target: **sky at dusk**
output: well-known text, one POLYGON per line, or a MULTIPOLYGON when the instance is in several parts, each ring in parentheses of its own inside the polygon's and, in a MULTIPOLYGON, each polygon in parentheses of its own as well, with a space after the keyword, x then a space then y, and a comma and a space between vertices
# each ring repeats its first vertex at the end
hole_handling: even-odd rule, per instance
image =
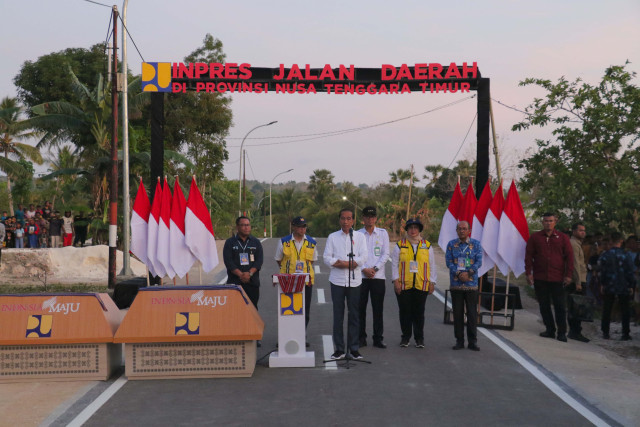
MULTIPOLYGON (((550 129, 512 132, 510 127, 524 117, 521 113, 500 105, 497 101, 521 110, 543 92, 533 87, 520 88, 517 83, 528 76, 556 80, 562 76, 596 84, 608 66, 631 62, 629 69, 640 72, 640 2, 634 0, 609 2, 593 1, 460 1, 438 2, 412 1, 326 1, 312 4, 290 1, 207 1, 129 0, 127 19, 129 32, 146 62, 178 62, 200 45, 207 32, 222 41, 228 62, 247 63, 259 68, 309 64, 314 68, 339 64, 378 68, 383 64, 448 63, 477 62, 483 77, 491 78, 491 93, 505 179, 514 177, 516 161, 534 147, 534 138, 550 138, 550 129)), ((413 165, 421 178, 426 165, 440 164, 447 166, 461 159, 474 160, 476 98, 469 98, 476 92, 427 94, 417 92, 402 95, 268 94, 233 94, 232 98, 233 122, 227 141, 230 159, 225 166, 225 176, 237 180, 241 139, 253 127, 275 120, 279 123, 254 131, 244 145, 248 152, 247 178, 269 182, 279 173, 293 167, 293 171, 278 177, 276 181, 307 181, 314 169, 326 168, 333 172, 336 182, 348 181, 372 185, 389 180, 389 172, 413 165), (332 137, 314 138, 302 136, 363 127, 377 126, 332 137), (469 127, 471 131, 460 149, 469 127)), ((12 82, 24 61, 71 47, 87 48, 106 39, 111 8, 81 0, 0 1, 3 23, 0 28, 0 97, 17 95, 12 82)), ((129 39, 128 47, 129 69, 140 75, 142 58, 129 39)), ((492 176, 496 173, 492 158, 492 176)))

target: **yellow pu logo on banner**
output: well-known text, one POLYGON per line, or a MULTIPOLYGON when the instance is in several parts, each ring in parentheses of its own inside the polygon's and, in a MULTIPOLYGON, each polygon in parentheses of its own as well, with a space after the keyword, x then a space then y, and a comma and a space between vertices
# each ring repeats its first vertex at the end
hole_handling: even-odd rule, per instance
POLYGON ((198 313, 180 312, 176 314, 175 329, 175 335, 199 335, 200 318, 198 313))
POLYGON ((26 332, 26 338, 44 338, 51 337, 52 329, 52 315, 30 315, 28 318, 26 332))
POLYGON ((292 315, 301 315, 303 306, 303 292, 297 292, 295 293, 282 293, 280 297, 281 316, 292 315))
POLYGON ((142 88, 143 92, 171 92, 171 63, 155 62, 151 62, 149 63, 142 63, 142 88))

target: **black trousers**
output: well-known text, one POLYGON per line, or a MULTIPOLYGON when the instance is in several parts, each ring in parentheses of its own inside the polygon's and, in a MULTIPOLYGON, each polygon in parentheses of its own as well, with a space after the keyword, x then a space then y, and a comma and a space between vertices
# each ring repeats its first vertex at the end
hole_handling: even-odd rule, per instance
POLYGON ((381 342, 383 339, 383 307, 385 292, 385 286, 386 284, 384 279, 362 279, 360 294, 360 333, 359 335, 360 339, 366 339, 366 315, 369 296, 371 297, 371 301, 373 320, 373 338, 374 342, 381 342))
POLYGON ((478 291, 458 290, 452 289, 451 294, 454 323, 454 333, 457 343, 464 344, 464 323, 465 305, 467 316, 467 339, 469 344, 477 344, 477 315, 478 291))
POLYGON ((425 307, 428 293, 414 288, 401 291, 401 293, 396 295, 398 301, 400 322, 402 334, 402 339, 410 339, 412 334, 415 340, 424 340, 425 307))
POLYGON ((258 308, 259 292, 260 288, 256 286, 253 286, 249 284, 241 283, 240 287, 241 286, 257 310, 258 308))
POLYGON ((344 327, 344 319, 345 299, 347 308, 348 316, 347 336, 346 349, 350 351, 358 351, 359 347, 359 341, 358 337, 359 327, 359 316, 360 286, 352 287, 339 286, 331 283, 331 294, 333 305, 333 341, 336 351, 345 352, 344 327))
POLYGON ((630 312, 629 307, 630 295, 626 294, 621 294, 617 295, 613 294, 605 294, 603 298, 603 303, 601 325, 602 333, 609 334, 609 330, 611 315, 611 313, 616 296, 617 296, 622 319, 622 335, 630 335, 630 312))
POLYGON ((553 282, 538 280, 534 280, 534 286, 537 299, 538 299, 541 316, 547 332, 553 334, 557 331, 559 335, 566 335, 567 326, 566 321, 567 317, 566 313, 565 296, 562 282, 553 282), (555 320, 551 310, 551 303, 554 306, 555 320))
POLYGON ((567 309, 567 320, 569 328, 569 335, 580 335, 582 329, 581 324, 581 320, 573 317, 572 312, 568 309, 571 307, 569 299, 571 294, 584 295, 586 294, 586 282, 581 284, 582 286, 582 290, 577 292, 576 288, 576 284, 572 283, 564 288, 565 298, 565 302, 567 309))

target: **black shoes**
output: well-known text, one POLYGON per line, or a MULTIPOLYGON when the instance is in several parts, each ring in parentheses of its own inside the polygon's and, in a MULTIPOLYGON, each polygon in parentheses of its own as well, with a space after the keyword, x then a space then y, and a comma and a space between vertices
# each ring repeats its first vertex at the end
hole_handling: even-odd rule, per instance
POLYGON ((350 358, 356 360, 363 359, 363 356, 357 351, 350 351, 350 358))
POLYGON ((261 340, 257 340, 257 347, 261 347, 261 340))
POLYGON ((567 339, 566 335, 562 334, 558 334, 557 339, 559 341, 563 342, 567 342, 567 339))
POLYGON ((451 348, 454 350, 459 350, 464 349, 464 343, 460 342, 458 342, 451 348))
POLYGON ((603 339, 608 340, 610 339, 610 336, 608 332, 603 332, 603 339))
POLYGON ((409 346, 409 339, 402 338, 401 340, 400 347, 405 347, 405 348, 409 346))
POLYGON ((578 341, 586 343, 587 343, 591 341, 580 333, 576 334, 569 333, 571 334, 568 334, 568 338, 578 341))
POLYGON ((425 347, 423 339, 416 339, 415 346, 417 348, 423 348, 425 347))
POLYGON ((555 338, 555 332, 545 331, 539 334, 540 337, 549 338, 555 338))
POLYGON ((373 345, 374 347, 383 349, 387 348, 387 346, 384 342, 380 341, 374 341, 373 345))
POLYGON ((480 348, 475 344, 469 344, 468 347, 469 350, 476 351, 480 351, 480 348))
POLYGON ((631 336, 628 334, 624 334, 626 335, 622 335, 621 340, 622 341, 628 341, 632 340, 631 336))
POLYGON ((340 360, 345 358, 345 353, 341 351, 336 351, 331 355, 331 359, 334 360, 340 360))

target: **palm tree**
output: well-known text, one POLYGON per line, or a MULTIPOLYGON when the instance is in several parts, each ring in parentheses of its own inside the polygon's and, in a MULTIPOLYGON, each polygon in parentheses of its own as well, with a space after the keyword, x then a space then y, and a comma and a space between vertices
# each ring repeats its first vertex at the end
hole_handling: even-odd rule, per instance
POLYGON ((5 97, 0 103, 0 151, 4 153, 4 157, 0 157, 0 169, 7 174, 7 184, 10 215, 14 215, 13 202, 11 188, 11 176, 18 177, 24 176, 28 173, 17 161, 12 159, 11 157, 21 160, 28 159, 38 164, 42 164, 43 160, 38 148, 16 140, 29 138, 35 136, 35 132, 27 131, 20 120, 22 109, 15 98, 5 97))

